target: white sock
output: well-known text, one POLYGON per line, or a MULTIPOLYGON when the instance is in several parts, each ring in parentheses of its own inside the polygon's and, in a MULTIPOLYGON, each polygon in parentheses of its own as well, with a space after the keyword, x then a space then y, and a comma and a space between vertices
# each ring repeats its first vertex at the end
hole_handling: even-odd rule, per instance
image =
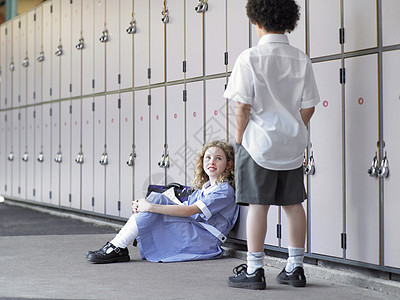
POLYGON ((250 253, 252 252, 247 252, 247 266, 248 264, 247 270, 247 274, 251 274, 255 272, 256 270, 264 267, 264 256, 265 256, 264 252, 256 252, 250 253))
POLYGON ((117 247, 121 248, 125 248, 135 240, 138 235, 138 229, 135 218, 135 215, 133 214, 115 237, 110 243, 117 247))
POLYGON ((296 267, 303 267, 303 262, 304 258, 305 248, 301 248, 291 247, 289 245, 288 249, 289 251, 289 255, 285 269, 288 273, 292 272, 296 267))

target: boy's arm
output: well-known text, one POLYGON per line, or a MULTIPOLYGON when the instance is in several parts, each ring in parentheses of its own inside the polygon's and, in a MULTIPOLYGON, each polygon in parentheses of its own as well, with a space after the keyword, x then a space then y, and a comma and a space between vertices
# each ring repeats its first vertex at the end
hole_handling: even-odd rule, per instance
POLYGON ((236 143, 241 144, 242 142, 243 134, 247 125, 249 120, 250 114, 251 105, 239 102, 237 102, 236 105, 235 110, 236 130, 236 143))
POLYGON ((308 124, 311 118, 314 113, 315 109, 315 107, 310 107, 312 108, 305 109, 301 109, 300 112, 302 119, 306 127, 308 124))

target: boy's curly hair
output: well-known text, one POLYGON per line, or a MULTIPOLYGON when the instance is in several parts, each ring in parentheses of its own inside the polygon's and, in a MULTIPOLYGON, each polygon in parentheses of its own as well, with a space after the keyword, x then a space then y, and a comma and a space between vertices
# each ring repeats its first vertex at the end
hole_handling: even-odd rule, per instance
POLYGON ((223 150, 226 156, 227 162, 232 161, 232 165, 230 169, 226 169, 220 176, 217 181, 221 183, 227 180, 230 185, 235 189, 234 170, 234 150, 232 146, 226 142, 218 140, 213 141, 208 143, 204 145, 197 157, 196 163, 195 176, 193 180, 193 187, 197 189, 201 189, 202 187, 209 179, 208 175, 204 172, 203 163, 205 153, 209 148, 213 147, 217 147, 223 150))
POLYGON ((290 32, 294 30, 300 17, 299 8, 295 0, 248 0, 246 7, 248 17, 253 24, 257 23, 267 31, 286 32, 290 32))

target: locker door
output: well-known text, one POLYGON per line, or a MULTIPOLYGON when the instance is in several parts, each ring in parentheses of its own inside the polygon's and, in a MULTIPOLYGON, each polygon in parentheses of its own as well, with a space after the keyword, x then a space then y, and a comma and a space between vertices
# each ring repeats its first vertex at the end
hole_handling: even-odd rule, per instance
POLYGON ((14 168, 14 164, 15 157, 12 146, 12 134, 13 128, 12 111, 7 111, 3 114, 5 114, 6 137, 6 142, 5 144, 7 160, 6 161, 5 184, 4 188, 6 197, 7 196, 11 196, 12 194, 12 183, 14 168), (13 160, 12 158, 13 155, 13 160))
POLYGON ((12 112, 12 127, 11 148, 14 155, 14 159, 12 162, 13 173, 12 178, 12 196, 16 197, 20 197, 20 189, 21 185, 20 178, 21 165, 20 167, 21 157, 21 153, 20 149, 21 141, 21 115, 19 109, 13 109, 12 112))
POLYGON ((235 112, 236 102, 234 101, 229 101, 229 98, 228 100, 228 142, 232 144, 233 145, 235 145, 236 141, 236 127, 235 112))
POLYGON ((129 0, 120 0, 120 23, 119 27, 120 41, 120 49, 119 47, 120 55, 119 59, 120 73, 120 89, 124 89, 133 87, 133 34, 128 34, 126 30, 130 24, 132 20, 133 14, 133 1, 129 0))
POLYGON ((2 111, 0 111, 0 195, 4 195, 5 194, 6 174, 6 161, 7 157, 6 152, 6 128, 5 113, 2 111))
POLYGON ((35 153, 36 145, 36 140, 35 133, 36 135, 35 124, 36 115, 35 111, 35 107, 27 107, 27 136, 26 141, 27 139, 26 151, 27 155, 26 168, 26 194, 25 199, 36 200, 35 187, 35 182, 37 179, 35 177, 36 172, 35 167, 35 163, 36 151, 35 153))
POLYGON ((82 101, 82 151, 84 160, 82 166, 82 203, 81 208, 84 210, 102 212, 104 211, 104 204, 100 201, 96 202, 92 201, 94 198, 94 169, 96 162, 98 165, 98 152, 95 156, 94 150, 95 132, 94 130, 95 126, 95 114, 93 110, 95 104, 94 103, 93 98, 84 98, 82 101))
POLYGON ((309 183, 308 199, 310 200, 310 204, 311 216, 309 220, 311 227, 311 252, 330 256, 343 257, 343 251, 341 248, 341 238, 343 218, 342 212, 343 200, 343 190, 342 186, 343 178, 342 174, 343 170, 342 165, 343 160, 342 153, 343 146, 342 139, 342 113, 341 86, 338 79, 338 73, 341 66, 339 61, 332 61, 313 64, 316 79, 321 101, 311 121, 310 128, 310 138, 312 145, 311 151, 315 160, 315 174, 308 177, 309 183), (323 213, 329 210, 329 214, 323 213))
POLYGON ((375 47, 377 46, 377 2, 374 0, 344 0, 344 21, 345 35, 346 39, 344 44, 345 52, 375 47))
POLYGON ((27 89, 26 87, 27 103, 28 105, 33 104, 35 101, 35 61, 36 61, 35 52, 36 31, 35 10, 33 10, 27 13, 27 45, 26 49, 29 66, 26 68, 27 76, 27 89))
POLYGON ((60 49, 58 48, 63 46, 61 39, 61 0, 52 0, 52 24, 51 47, 51 57, 52 55, 51 62, 51 96, 50 94, 52 100, 59 99, 60 97, 60 79, 61 63, 61 59, 62 55, 55 54, 60 49))
POLYGON ((82 0, 82 36, 84 40, 84 49, 82 49, 82 95, 93 94, 94 66, 94 48, 98 41, 98 37, 96 38, 94 34, 94 0, 82 0))
POLYGON ((134 145, 136 156, 134 162, 134 199, 142 198, 146 196, 147 188, 149 184, 150 172, 150 125, 149 121, 148 90, 135 91, 135 106, 134 110, 135 116, 135 132, 134 130, 135 147, 134 145))
POLYGON ((34 53, 30 59, 34 67, 35 72, 34 79, 34 100, 37 104, 42 102, 42 79, 43 67, 42 62, 38 61, 38 57, 40 56, 43 46, 42 47, 43 23, 43 12, 42 10, 44 5, 35 9, 36 18, 35 25, 35 44, 34 53))
POLYGON ((186 99, 183 98, 184 86, 182 85, 175 85, 167 88, 167 105, 166 109, 167 113, 167 141, 170 165, 167 171, 167 183, 174 182, 185 183, 186 177, 186 155, 185 118, 185 103, 186 99))
POLYGON ((227 100, 223 96, 224 91, 225 87, 225 77, 220 79, 208 80, 206 83, 206 125, 206 143, 216 139, 227 140, 227 100))
POLYGON ((26 105, 27 101, 27 70, 29 69, 29 65, 26 65, 24 61, 26 59, 29 61, 27 46, 27 15, 25 14, 20 17, 20 50, 19 48, 20 56, 17 62, 20 68, 20 80, 19 84, 20 88, 19 95, 19 102, 21 106, 26 105))
POLYGON ((400 223, 397 213, 400 209, 398 184, 400 181, 398 169, 400 171, 400 157, 396 154, 400 153, 400 143, 396 128, 399 128, 400 122, 398 117, 400 112, 400 93, 398 84, 400 77, 398 66, 400 62, 400 51, 394 51, 392 52, 387 52, 383 54, 383 104, 383 124, 385 148, 389 162, 390 171, 389 176, 384 181, 384 250, 384 261, 386 266, 396 267, 400 268, 400 259, 398 253, 400 253, 400 245, 398 235, 398 230, 400 223))
POLYGON ((0 67, 2 71, 2 79, 0 82, 0 108, 5 108, 6 106, 6 100, 7 76, 8 72, 6 70, 8 69, 7 60, 7 49, 6 44, 7 36, 6 31, 7 27, 4 24, 0 26, 0 67))
MULTIPOLYGON (((340 19, 340 1, 318 0, 309 0, 309 18, 310 26, 309 24, 310 40, 310 57, 316 57, 341 53, 341 48, 338 35, 341 26, 340 19)), ((347 41, 347 31, 346 33, 346 43, 347 41)))
POLYGON ((227 1, 227 42, 228 50, 227 48, 228 56, 228 71, 232 71, 235 62, 238 56, 241 52, 249 47, 249 29, 250 23, 248 18, 246 14, 246 0, 238 0, 234 1, 227 1))
POLYGON ((20 39, 20 34, 21 18, 15 18, 11 21, 12 25, 12 43, 11 62, 10 66, 12 78, 12 86, 10 86, 12 89, 12 107, 18 107, 23 104, 21 104, 20 88, 21 82, 21 69, 22 67, 20 63, 21 62, 20 55, 21 46, 20 39))
POLYGON ((70 89, 71 81, 71 58, 72 52, 71 29, 71 24, 72 6, 70 1, 61 1, 61 20, 60 29, 61 27, 60 39, 62 47, 63 52, 60 56, 60 97, 65 98, 69 97, 71 93, 70 89))
POLYGON ((221 73, 225 72, 224 56, 226 51, 226 10, 225 1, 215 1, 208 4, 208 10, 204 13, 205 21, 205 39, 204 43, 205 47, 205 69, 206 75, 221 73))
POLYGON ((62 161, 59 165, 60 171, 60 183, 59 187, 60 191, 60 205, 65 206, 71 206, 70 198, 71 188, 71 166, 72 162, 71 155, 72 157, 71 148, 71 109, 71 101, 64 101, 60 103, 61 108, 60 121, 60 142, 62 157, 62 161))
POLYGON ((52 145, 51 141, 52 131, 52 118, 51 120, 52 113, 51 104, 44 104, 42 112, 42 140, 43 156, 44 156, 42 164, 42 201, 44 202, 51 203, 51 180, 52 176, 51 171, 51 163, 53 158, 52 155, 52 145))
POLYGON ((118 106, 119 98, 118 94, 107 95, 106 102, 106 143, 108 158, 108 164, 105 169, 106 171, 106 214, 109 215, 119 216, 120 186, 120 130, 119 132, 120 124, 120 116, 119 118, 120 111, 118 106))
POLYGON ((400 34, 397 30, 393 30, 393 28, 400 28, 400 20, 398 17, 398 13, 400 10, 400 2, 396 0, 386 0, 382 2, 382 30, 383 46, 391 45, 400 43, 400 34))
MULTIPOLYGON (((82 109, 81 105, 82 99, 72 100, 71 130, 71 191, 70 189, 71 197, 71 206, 78 209, 82 209, 81 204, 81 171, 83 164, 79 162, 78 154, 81 152, 81 119, 82 109)), ((86 160, 88 157, 83 156, 83 163, 88 163, 86 160)), ((92 174, 88 179, 88 180, 92 179, 92 174)), ((91 201, 88 202, 91 203, 91 201)))
POLYGON ((52 76, 52 63, 54 55, 52 51, 51 39, 52 29, 52 16, 51 12, 52 2, 49 1, 43 4, 43 12, 42 10, 43 21, 42 25, 43 29, 42 38, 43 36, 42 44, 42 48, 44 60, 40 63, 42 66, 42 98, 44 102, 51 100, 51 90, 53 77, 52 76))
POLYGON ((305 0, 298 0, 297 3, 300 7, 300 18, 294 31, 289 34, 288 35, 289 40, 291 45, 299 49, 304 52, 306 52, 306 44, 305 46, 306 38, 306 24, 305 20, 306 20, 305 0))
POLYGON ((25 108, 21 108, 20 111, 20 158, 19 156, 20 164, 20 187, 18 192, 20 197, 24 199, 26 199, 26 195, 27 175, 27 161, 23 160, 23 157, 25 160, 25 152, 28 156, 27 147, 27 109, 25 108))
POLYGON ((94 203, 94 211, 104 214, 106 212, 105 203, 105 170, 106 166, 99 163, 103 153, 105 153, 105 128, 106 124, 105 115, 105 96, 94 97, 95 108, 94 117, 95 117, 94 130, 94 174, 92 175, 94 179, 94 187, 93 191, 94 203))
POLYGON ((201 76, 203 75, 203 55, 204 51, 203 42, 203 15, 196 12, 194 8, 198 5, 199 1, 197 0, 185 0, 185 15, 186 19, 185 26, 186 31, 185 40, 185 45, 186 53, 185 51, 186 63, 186 77, 191 78, 201 76))
POLYGON ((185 22, 184 0, 176 0, 172 1, 168 1, 168 9, 170 16, 170 20, 166 27, 166 44, 167 62, 166 60, 167 68, 167 81, 172 81, 176 80, 183 79, 183 61, 185 60, 184 53, 185 48, 184 45, 184 38, 185 26, 184 22, 185 22))
POLYGON ((158 0, 150 0, 150 58, 151 78, 150 80, 152 84, 156 83, 165 82, 164 70, 165 72, 165 40, 164 36, 165 24, 161 21, 161 17, 162 17, 160 13, 163 9, 163 2, 158 0))
MULTIPOLYGON (((52 110, 52 115, 51 119, 52 123, 51 136, 51 147, 52 153, 50 158, 51 160, 51 176, 50 185, 51 197, 50 199, 52 204, 60 205, 60 179, 61 167, 63 156, 61 145, 61 107, 60 102, 56 102, 51 104, 52 110), (56 161, 57 156, 61 155, 61 161, 56 161)), ((65 159, 68 161, 68 158, 65 159)))
POLYGON ((38 201, 42 201, 42 177, 43 165, 38 156, 43 153, 42 124, 42 105, 35 106, 34 114, 35 112, 35 151, 34 149, 35 156, 31 155, 31 158, 35 165, 34 170, 35 168, 34 183, 34 200, 38 201))
POLYGON ((120 144, 120 156, 121 154, 120 163, 120 196, 121 206, 120 217, 129 217, 132 213, 133 187, 133 167, 127 164, 130 154, 133 154, 134 149, 133 148, 133 92, 121 94, 121 105, 120 112, 121 116, 120 121, 120 133, 121 137, 120 144))
POLYGON ((203 109, 204 105, 204 85, 202 81, 198 82, 188 83, 187 85, 186 120, 187 124, 186 125, 187 134, 186 147, 186 157, 187 161, 186 172, 186 182, 189 186, 193 179, 196 166, 196 162, 197 154, 203 146, 204 142, 204 113, 203 109))
POLYGON ((135 87, 147 85, 149 84, 148 74, 149 62, 149 34, 150 34, 148 25, 149 23, 149 0, 144 0, 140 1, 134 1, 134 14, 136 21, 137 27, 137 31, 134 35, 134 85, 135 87))
POLYGON ((82 55, 85 50, 85 48, 87 41, 83 40, 83 47, 85 47, 81 49, 76 46, 80 43, 80 39, 83 38, 82 29, 82 21, 83 9, 82 0, 76 0, 72 2, 72 12, 71 12, 73 20, 71 28, 71 71, 71 81, 72 89, 71 96, 74 97, 81 95, 82 64, 82 55))
POLYGON ((15 68, 13 54, 13 29, 12 22, 8 22, 5 29, 7 33, 6 36, 6 57, 7 55, 6 64, 6 96, 4 102, 4 107, 2 106, 4 108, 8 108, 12 107, 13 101, 12 97, 13 87, 13 71, 11 71, 12 67, 13 64, 15 68))
POLYGON ((120 18, 119 14, 120 10, 120 0, 106 1, 106 22, 109 35, 109 42, 106 43, 107 50, 106 53, 106 67, 107 71, 106 76, 106 85, 107 91, 111 91, 118 90, 119 86, 118 75, 119 75, 120 59, 119 48, 120 50, 120 18))
POLYGON ((355 58, 346 59, 346 89, 345 96, 346 110, 345 114, 346 124, 346 215, 347 241, 347 258, 364 262, 378 264, 379 260, 379 201, 378 178, 368 176, 367 171, 377 150, 378 128, 377 55, 372 55, 355 58))
POLYGON ((151 146, 150 151, 150 184, 165 184, 165 169, 160 167, 158 164, 161 160, 162 156, 164 152, 165 138, 165 88, 157 88, 151 90, 150 123, 150 142, 151 146))
POLYGON ((94 56, 94 93, 105 92, 105 52, 106 44, 112 41, 102 43, 99 39, 103 36, 103 31, 108 30, 108 34, 110 34, 110 30, 105 25, 105 16, 106 0, 96 0, 94 7, 94 56))

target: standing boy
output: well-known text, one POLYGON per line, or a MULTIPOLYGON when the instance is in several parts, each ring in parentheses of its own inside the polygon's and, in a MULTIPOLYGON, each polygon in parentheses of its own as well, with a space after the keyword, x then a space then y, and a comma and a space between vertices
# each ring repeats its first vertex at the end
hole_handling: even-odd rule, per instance
POLYGON ((304 151, 307 145, 307 125, 314 112, 314 106, 320 101, 310 59, 303 52, 289 45, 285 32, 290 32, 294 29, 299 18, 299 7, 294 0, 249 0, 246 7, 248 16, 260 38, 258 45, 246 50, 238 57, 231 75, 224 97, 236 102, 235 114, 236 118, 236 152, 235 156, 236 200, 238 204, 248 205, 247 225, 247 265, 243 264, 234 269, 235 276, 229 277, 228 284, 232 287, 255 289, 264 289, 266 285, 264 271, 264 243, 267 227, 267 214, 270 205, 282 206, 288 219, 289 244, 289 256, 286 266, 277 277, 277 282, 294 286, 306 286, 306 280, 303 269, 304 249, 306 230, 306 218, 302 203, 306 198, 303 180, 303 170, 302 166, 304 151))

